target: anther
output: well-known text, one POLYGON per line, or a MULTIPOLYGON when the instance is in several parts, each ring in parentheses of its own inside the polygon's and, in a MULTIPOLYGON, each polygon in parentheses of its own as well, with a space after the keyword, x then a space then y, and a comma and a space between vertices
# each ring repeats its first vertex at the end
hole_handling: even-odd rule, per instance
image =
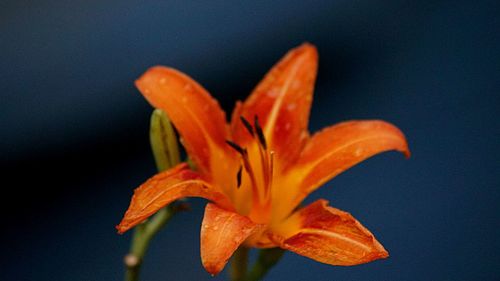
POLYGON ((227 140, 226 139, 226 143, 239 153, 242 155, 243 155, 247 152, 244 149, 235 143, 231 141, 227 140))
POLYGON ((237 188, 240 188, 241 184, 242 174, 242 166, 240 165, 239 169, 236 176, 237 176, 237 188))
POLYGON ((261 127, 258 120, 258 116, 256 115, 255 114, 254 123, 255 131, 256 131, 259 141, 262 146, 266 151, 267 147, 267 146, 265 138, 261 127))
POLYGON ((254 132, 252 127, 250 123, 242 116, 240 116, 240 120, 241 120, 244 126, 249 133, 252 137, 254 136, 254 132))

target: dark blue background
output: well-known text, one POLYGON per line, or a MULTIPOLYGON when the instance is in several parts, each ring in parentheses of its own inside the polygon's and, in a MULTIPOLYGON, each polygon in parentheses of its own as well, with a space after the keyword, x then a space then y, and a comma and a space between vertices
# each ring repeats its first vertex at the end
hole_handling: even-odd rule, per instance
MULTIPOLYGON (((372 231, 390 252, 390 259, 355 267, 330 267, 288 252, 266 280, 498 280, 500 276, 499 160, 500 26, 500 6, 498 1, 262 1, 239 3, 231 1, 182 2, 160 1, 1 1, 0 6, 0 141, 3 227, 0 280, 120 280, 122 276, 122 257, 127 251, 130 235, 118 236, 114 228, 127 206, 133 189, 155 171, 147 140, 150 108, 133 86, 133 81, 150 66, 157 64, 173 66, 193 76, 209 90, 229 113, 237 99, 243 99, 269 68, 289 49, 305 41, 316 44, 320 53, 320 66, 310 126, 311 132, 341 120, 368 118, 380 118, 394 123, 406 133, 413 155, 410 161, 393 152, 374 157, 334 179, 311 197, 329 199, 332 205, 350 212, 372 231)), ((204 201, 194 198, 192 211, 178 215, 154 242, 144 267, 144 280, 213 280, 202 268, 199 256, 199 231, 204 201)), ((214 280, 225 280, 227 274, 223 273, 214 280)))

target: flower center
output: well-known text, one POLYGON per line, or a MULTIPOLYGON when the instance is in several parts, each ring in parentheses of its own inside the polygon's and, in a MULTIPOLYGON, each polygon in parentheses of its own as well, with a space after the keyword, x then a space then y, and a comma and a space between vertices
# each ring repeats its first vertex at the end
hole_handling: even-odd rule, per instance
POLYGON ((244 148, 234 142, 227 140, 227 144, 240 154, 241 159, 241 163, 236 176, 237 187, 240 188, 242 184, 249 185, 252 193, 252 201, 249 216, 254 221, 260 223, 268 223, 271 215, 271 191, 273 180, 274 158, 274 152, 268 150, 267 143, 257 116, 255 116, 253 126, 243 117, 240 118, 245 128, 252 137, 252 141, 249 146, 244 148))

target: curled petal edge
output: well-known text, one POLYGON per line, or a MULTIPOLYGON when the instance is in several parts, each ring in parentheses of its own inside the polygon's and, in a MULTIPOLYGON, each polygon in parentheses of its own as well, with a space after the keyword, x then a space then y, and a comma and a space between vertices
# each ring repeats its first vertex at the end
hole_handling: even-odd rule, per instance
POLYGON ((226 196, 215 186, 203 180, 199 174, 189 169, 187 163, 182 163, 164 172, 155 175, 135 190, 129 207, 120 223, 116 228, 120 234, 125 232, 143 221, 165 206, 178 199, 186 197, 201 197, 207 199, 227 208, 232 209, 231 204, 226 196))

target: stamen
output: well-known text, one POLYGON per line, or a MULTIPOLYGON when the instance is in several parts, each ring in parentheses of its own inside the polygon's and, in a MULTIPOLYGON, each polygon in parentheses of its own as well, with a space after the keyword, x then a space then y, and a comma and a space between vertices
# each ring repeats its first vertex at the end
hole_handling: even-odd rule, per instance
POLYGON ((271 151, 269 155, 270 155, 269 174, 268 174, 270 179, 269 180, 268 191, 270 191, 272 187, 273 178, 274 162, 274 156, 275 152, 273 151, 271 151))
POLYGON ((241 120, 244 126, 252 137, 254 136, 254 132, 252 127, 250 123, 242 116, 240 116, 240 120, 241 120))
POLYGON ((253 127, 243 116, 239 116, 246 129, 251 135, 256 143, 250 144, 250 151, 234 142, 226 139, 226 143, 233 149, 241 155, 241 161, 236 176, 237 189, 241 188, 242 182, 243 170, 245 171, 249 181, 248 184, 252 191, 252 207, 249 215, 257 222, 264 223, 270 221, 271 209, 272 193, 274 161, 274 151, 268 151, 265 137, 262 128, 259 123, 257 115, 255 118, 253 127), (258 152, 258 156, 253 154, 258 152), (254 170, 255 167, 259 170, 254 170))
POLYGON ((227 140, 226 139, 226 143, 229 145, 236 151, 242 155, 244 155, 246 153, 245 149, 244 149, 235 143, 231 141, 227 140))
POLYGON ((254 126, 260 143, 264 149, 265 151, 267 148, 267 146, 265 138, 261 127, 258 120, 258 116, 256 115, 255 114, 254 122, 254 126))
POLYGON ((268 186, 269 178, 269 172, 268 174, 269 168, 269 162, 268 155, 261 144, 258 147, 261 165, 262 172, 264 183, 263 181, 264 187, 264 191, 267 186, 268 186))
POLYGON ((252 194, 252 201, 257 204, 260 200, 259 199, 259 192, 256 179, 255 174, 252 168, 248 154, 246 149, 244 149, 242 155, 243 164, 244 168, 249 176, 250 182, 251 182, 252 194))
POLYGON ((237 188, 240 188, 241 184, 242 174, 242 168, 244 168, 240 165, 239 169, 237 173, 237 188))

